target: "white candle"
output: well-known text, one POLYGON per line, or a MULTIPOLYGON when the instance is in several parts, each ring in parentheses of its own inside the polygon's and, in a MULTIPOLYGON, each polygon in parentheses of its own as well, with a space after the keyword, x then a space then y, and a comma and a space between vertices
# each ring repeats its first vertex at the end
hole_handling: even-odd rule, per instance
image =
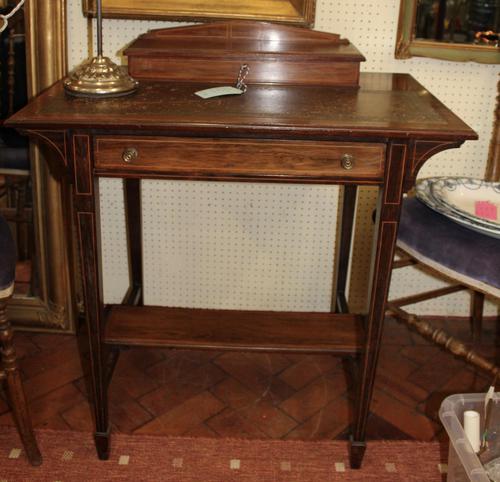
POLYGON ((473 450, 477 453, 480 449, 480 416, 478 412, 470 410, 464 412, 464 431, 471 445, 473 450))

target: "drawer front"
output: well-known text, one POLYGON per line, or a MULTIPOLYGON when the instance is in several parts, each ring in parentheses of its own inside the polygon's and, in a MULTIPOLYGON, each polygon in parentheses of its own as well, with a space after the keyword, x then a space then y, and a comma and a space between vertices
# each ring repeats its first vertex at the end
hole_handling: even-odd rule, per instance
POLYGON ((175 177, 234 178, 290 180, 319 181, 350 179, 373 181, 382 179, 385 155, 385 144, 318 141, 241 140, 225 139, 211 139, 163 137, 103 137, 95 139, 95 169, 102 173, 117 171, 122 172, 141 172, 155 175, 175 177))

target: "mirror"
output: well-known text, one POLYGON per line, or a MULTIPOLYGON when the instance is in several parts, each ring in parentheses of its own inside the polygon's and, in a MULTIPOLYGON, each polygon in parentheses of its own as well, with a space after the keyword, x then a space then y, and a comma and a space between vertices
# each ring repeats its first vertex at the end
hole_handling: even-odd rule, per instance
POLYGON ((498 36, 494 33, 499 32, 500 15, 499 17, 500 7, 492 0, 418 0, 417 5, 415 24, 415 38, 433 40, 452 43, 461 43, 498 46, 498 36))
POLYGON ((500 29, 500 0, 401 0, 397 42, 395 56, 400 59, 405 59, 414 56, 430 57, 454 61, 474 61, 484 63, 500 63, 500 51, 498 33, 500 29))
MULTIPOLYGON (((187 21, 198 20, 202 21, 224 19, 239 19, 269 21, 306 26, 312 26, 314 22, 315 6, 315 0, 255 0, 251 1, 239 0, 140 0, 102 0, 103 13, 104 17, 147 19, 169 19, 187 21)), ((83 10, 86 15, 93 15, 95 11, 95 0, 83 0, 83 10)))

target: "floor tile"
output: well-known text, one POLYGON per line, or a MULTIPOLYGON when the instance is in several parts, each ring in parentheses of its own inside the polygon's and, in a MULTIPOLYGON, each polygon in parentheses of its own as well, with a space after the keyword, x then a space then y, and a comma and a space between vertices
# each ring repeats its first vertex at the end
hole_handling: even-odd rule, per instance
POLYGON ((206 419, 213 416, 224 408, 224 405, 209 392, 205 391, 201 393, 157 417, 140 428, 134 431, 134 433, 153 434, 182 435, 193 429, 206 419))
MULTIPOLYGON (((134 348, 121 352, 109 389, 110 411, 113 430, 129 433, 173 434, 206 437, 241 437, 252 438, 313 439, 347 438, 353 418, 352 391, 346 380, 350 379, 340 358, 299 354, 274 354, 134 348)), ((492 378, 480 373, 394 321, 388 320, 385 325, 378 372, 367 430, 367 438, 442 440, 447 438, 438 419, 438 411, 443 399, 450 394, 485 391, 492 378)), ((93 431, 93 422, 76 339, 71 335, 23 333, 16 333, 15 340, 25 387, 36 427, 93 431)), ((485 319, 482 341, 474 346, 482 355, 498 359, 498 323, 485 319)), ((450 330, 451 334, 468 336, 470 326, 466 320, 436 320, 435 325, 450 330)), ((0 424, 13 425, 12 416, 5 401, 5 393, 0 386, 0 424)), ((88 367, 88 353, 84 353, 84 366, 88 367)))

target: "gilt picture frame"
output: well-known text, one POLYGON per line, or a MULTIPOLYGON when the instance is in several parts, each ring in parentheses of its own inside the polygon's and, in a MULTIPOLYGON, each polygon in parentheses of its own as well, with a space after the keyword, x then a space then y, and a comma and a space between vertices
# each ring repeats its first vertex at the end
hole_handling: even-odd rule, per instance
POLYGON ((451 61, 460 61, 464 62, 471 61, 488 64, 496 64, 500 63, 500 48, 492 46, 441 42, 430 40, 419 39, 415 38, 415 23, 418 0, 401 0, 400 6, 398 28, 395 52, 395 58, 400 59, 407 59, 415 56, 420 57, 427 57, 451 61))
MULTIPOLYGON (((69 191, 48 168, 48 162, 54 153, 41 145, 30 141, 31 177, 33 192, 34 258, 36 266, 35 272, 38 286, 34 294, 15 294, 8 306, 8 316, 17 329, 27 328, 31 330, 69 333, 75 331, 79 309, 78 304, 79 278, 76 267, 76 254, 73 244, 69 191)), ((33 97, 67 74, 66 10, 66 0, 29 0, 25 5, 26 50, 27 64, 28 97, 33 97)))
MULTIPOLYGON (((256 20, 276 22, 307 27, 313 27, 314 21, 316 0, 255 0, 249 1, 233 0, 143 0, 139 2, 135 0, 102 0, 103 16, 110 18, 155 19, 182 21, 206 21, 228 19, 256 20)), ((95 0, 82 0, 84 15, 93 16, 95 12, 95 0)))

